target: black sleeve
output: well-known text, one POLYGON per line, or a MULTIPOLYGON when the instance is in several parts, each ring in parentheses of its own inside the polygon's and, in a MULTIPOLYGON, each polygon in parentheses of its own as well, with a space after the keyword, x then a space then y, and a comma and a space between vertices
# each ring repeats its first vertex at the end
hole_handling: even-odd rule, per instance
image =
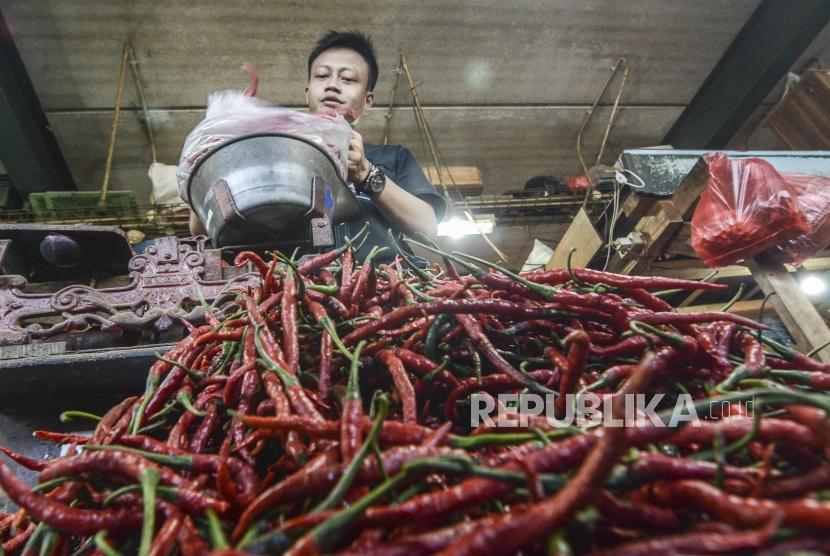
POLYGON ((422 199, 431 205, 435 213, 437 221, 442 221, 446 213, 447 208, 445 199, 440 195, 426 177, 422 169, 410 151, 402 146, 398 148, 397 159, 397 176, 396 183, 408 192, 422 199))

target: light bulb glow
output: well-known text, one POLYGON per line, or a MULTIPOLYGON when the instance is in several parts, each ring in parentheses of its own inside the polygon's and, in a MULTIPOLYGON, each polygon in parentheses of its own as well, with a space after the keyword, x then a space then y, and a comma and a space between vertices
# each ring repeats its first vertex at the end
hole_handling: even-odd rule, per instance
POLYGON ((803 291, 809 296, 816 296, 822 294, 826 289, 826 282, 822 279, 816 276, 806 276, 801 280, 800 284, 803 291))

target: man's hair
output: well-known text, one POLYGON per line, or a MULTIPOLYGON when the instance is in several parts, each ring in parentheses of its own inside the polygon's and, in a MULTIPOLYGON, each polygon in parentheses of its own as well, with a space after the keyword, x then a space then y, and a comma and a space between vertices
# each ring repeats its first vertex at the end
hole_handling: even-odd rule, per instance
POLYGON ((377 81, 379 70, 372 41, 368 36, 356 31, 346 32, 329 31, 323 37, 319 39, 314 48, 311 52, 308 59, 308 77, 310 81, 312 65, 315 59, 325 51, 336 48, 344 48, 352 50, 361 55, 366 62, 369 68, 368 90, 373 91, 377 81))

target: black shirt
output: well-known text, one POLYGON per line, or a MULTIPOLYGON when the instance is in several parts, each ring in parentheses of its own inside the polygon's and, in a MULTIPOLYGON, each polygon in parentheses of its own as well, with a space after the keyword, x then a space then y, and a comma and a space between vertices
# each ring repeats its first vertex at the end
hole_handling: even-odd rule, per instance
MULTIPOLYGON (((442 220, 446 212, 446 203, 426 177, 414 157, 408 149, 399 145, 384 145, 364 144, 364 151, 367 159, 382 170, 384 174, 396 184, 411 194, 425 201, 432 206, 438 221, 442 220)), ((378 256, 376 260, 385 261, 393 259, 396 252, 389 239, 387 230, 392 226, 376 207, 369 197, 355 190, 357 198, 364 210, 364 215, 345 223, 343 232, 351 237, 355 236, 367 221, 369 224, 369 236, 357 255, 357 261, 362 262, 374 245, 384 246, 388 249, 378 256)), ((394 230, 396 238, 400 238, 400 231, 394 230)), ((353 183, 348 186, 354 190, 353 183)))

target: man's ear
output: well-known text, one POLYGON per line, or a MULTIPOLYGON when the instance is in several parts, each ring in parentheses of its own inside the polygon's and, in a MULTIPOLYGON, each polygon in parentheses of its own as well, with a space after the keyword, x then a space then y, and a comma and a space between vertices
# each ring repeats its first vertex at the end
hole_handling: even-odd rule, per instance
POLYGON ((309 98, 308 96, 309 92, 309 88, 308 85, 305 89, 305 96, 306 104, 307 106, 309 102, 309 98))
POLYGON ((365 96, 365 108, 368 109, 372 107, 373 105, 374 100, 375 96, 373 91, 368 91, 365 96))

